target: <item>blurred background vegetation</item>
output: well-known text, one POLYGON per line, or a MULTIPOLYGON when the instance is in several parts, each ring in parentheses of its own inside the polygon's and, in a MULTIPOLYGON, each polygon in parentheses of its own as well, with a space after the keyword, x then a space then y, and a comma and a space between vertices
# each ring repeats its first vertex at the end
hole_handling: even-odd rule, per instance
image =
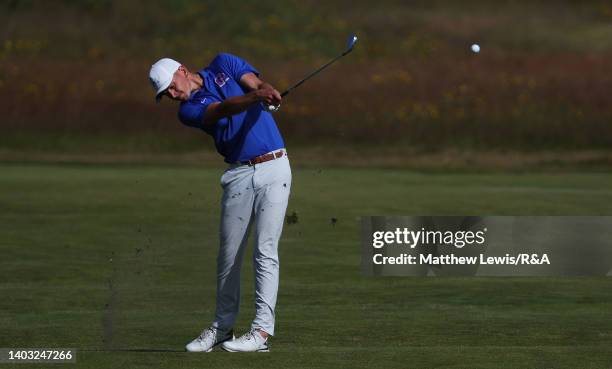
POLYGON ((220 51, 238 54, 261 70, 263 77, 282 89, 341 51, 349 34, 355 31, 361 40, 355 52, 287 98, 276 118, 290 148, 312 150, 312 158, 329 149, 383 152, 401 164, 402 157, 445 152, 447 157, 457 157, 466 152, 553 152, 552 161, 568 153, 587 152, 606 153, 586 159, 612 163, 607 151, 612 143, 610 91, 612 84, 612 3, 608 1, 377 1, 221 1, 1 0, 0 5, 0 96, 2 103, 0 158, 25 158, 31 154, 115 155, 140 153, 150 157, 213 151, 212 142, 203 132, 182 126, 176 119, 176 105, 168 100, 155 105, 147 76, 150 64, 162 56, 174 57, 194 70, 202 68, 220 51), (481 54, 473 54, 468 48, 473 42, 482 45, 481 54))

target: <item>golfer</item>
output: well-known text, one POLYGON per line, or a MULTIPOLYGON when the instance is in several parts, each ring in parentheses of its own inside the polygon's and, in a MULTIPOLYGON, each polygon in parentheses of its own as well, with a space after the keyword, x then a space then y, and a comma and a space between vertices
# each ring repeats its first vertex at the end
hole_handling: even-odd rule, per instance
POLYGON ((223 156, 228 166, 221 178, 223 193, 221 202, 220 246, 217 261, 217 288, 215 317, 210 326, 185 347, 188 352, 209 352, 217 345, 230 352, 268 352, 268 338, 274 335, 275 319, 275 307, 279 282, 278 242, 281 235, 292 179, 291 170, 284 143, 273 116, 263 107, 282 103, 279 91, 260 79, 258 71, 244 60, 233 55, 223 53, 216 56, 207 67, 195 73, 175 60, 164 58, 152 65, 149 75, 158 101, 163 95, 180 102, 178 117, 183 124, 200 129, 213 137, 217 151, 223 156), (235 340, 233 329, 239 310, 241 265, 251 226, 254 228, 255 246, 253 254, 255 277, 255 317, 248 332, 235 340))

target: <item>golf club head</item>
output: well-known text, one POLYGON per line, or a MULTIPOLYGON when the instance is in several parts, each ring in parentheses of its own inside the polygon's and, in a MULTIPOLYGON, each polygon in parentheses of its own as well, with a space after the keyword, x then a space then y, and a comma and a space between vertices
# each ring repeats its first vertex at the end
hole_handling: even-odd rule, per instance
POLYGON ((347 48, 345 52, 343 53, 345 54, 349 53, 354 47, 357 42, 358 39, 356 35, 354 34, 352 34, 348 39, 347 44, 347 48))

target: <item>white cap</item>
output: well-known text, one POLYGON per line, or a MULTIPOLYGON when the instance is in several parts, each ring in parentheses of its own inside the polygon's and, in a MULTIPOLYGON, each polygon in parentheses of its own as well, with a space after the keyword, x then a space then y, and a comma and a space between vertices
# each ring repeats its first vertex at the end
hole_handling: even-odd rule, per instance
POLYGON ((158 102, 161 97, 160 94, 168 88, 172 81, 174 73, 176 72, 181 65, 180 63, 172 59, 168 58, 162 58, 150 67, 149 78, 151 82, 156 93, 156 99, 158 102))

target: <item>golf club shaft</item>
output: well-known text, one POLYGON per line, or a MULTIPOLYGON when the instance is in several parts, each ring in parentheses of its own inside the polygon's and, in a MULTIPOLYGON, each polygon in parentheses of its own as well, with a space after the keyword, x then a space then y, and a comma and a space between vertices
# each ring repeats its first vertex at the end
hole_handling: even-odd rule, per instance
POLYGON ((281 93, 281 97, 285 97, 292 90, 298 87, 306 81, 323 70, 336 61, 347 54, 351 50, 347 50, 349 51, 344 52, 338 56, 328 62, 295 84, 283 92, 281 93))

